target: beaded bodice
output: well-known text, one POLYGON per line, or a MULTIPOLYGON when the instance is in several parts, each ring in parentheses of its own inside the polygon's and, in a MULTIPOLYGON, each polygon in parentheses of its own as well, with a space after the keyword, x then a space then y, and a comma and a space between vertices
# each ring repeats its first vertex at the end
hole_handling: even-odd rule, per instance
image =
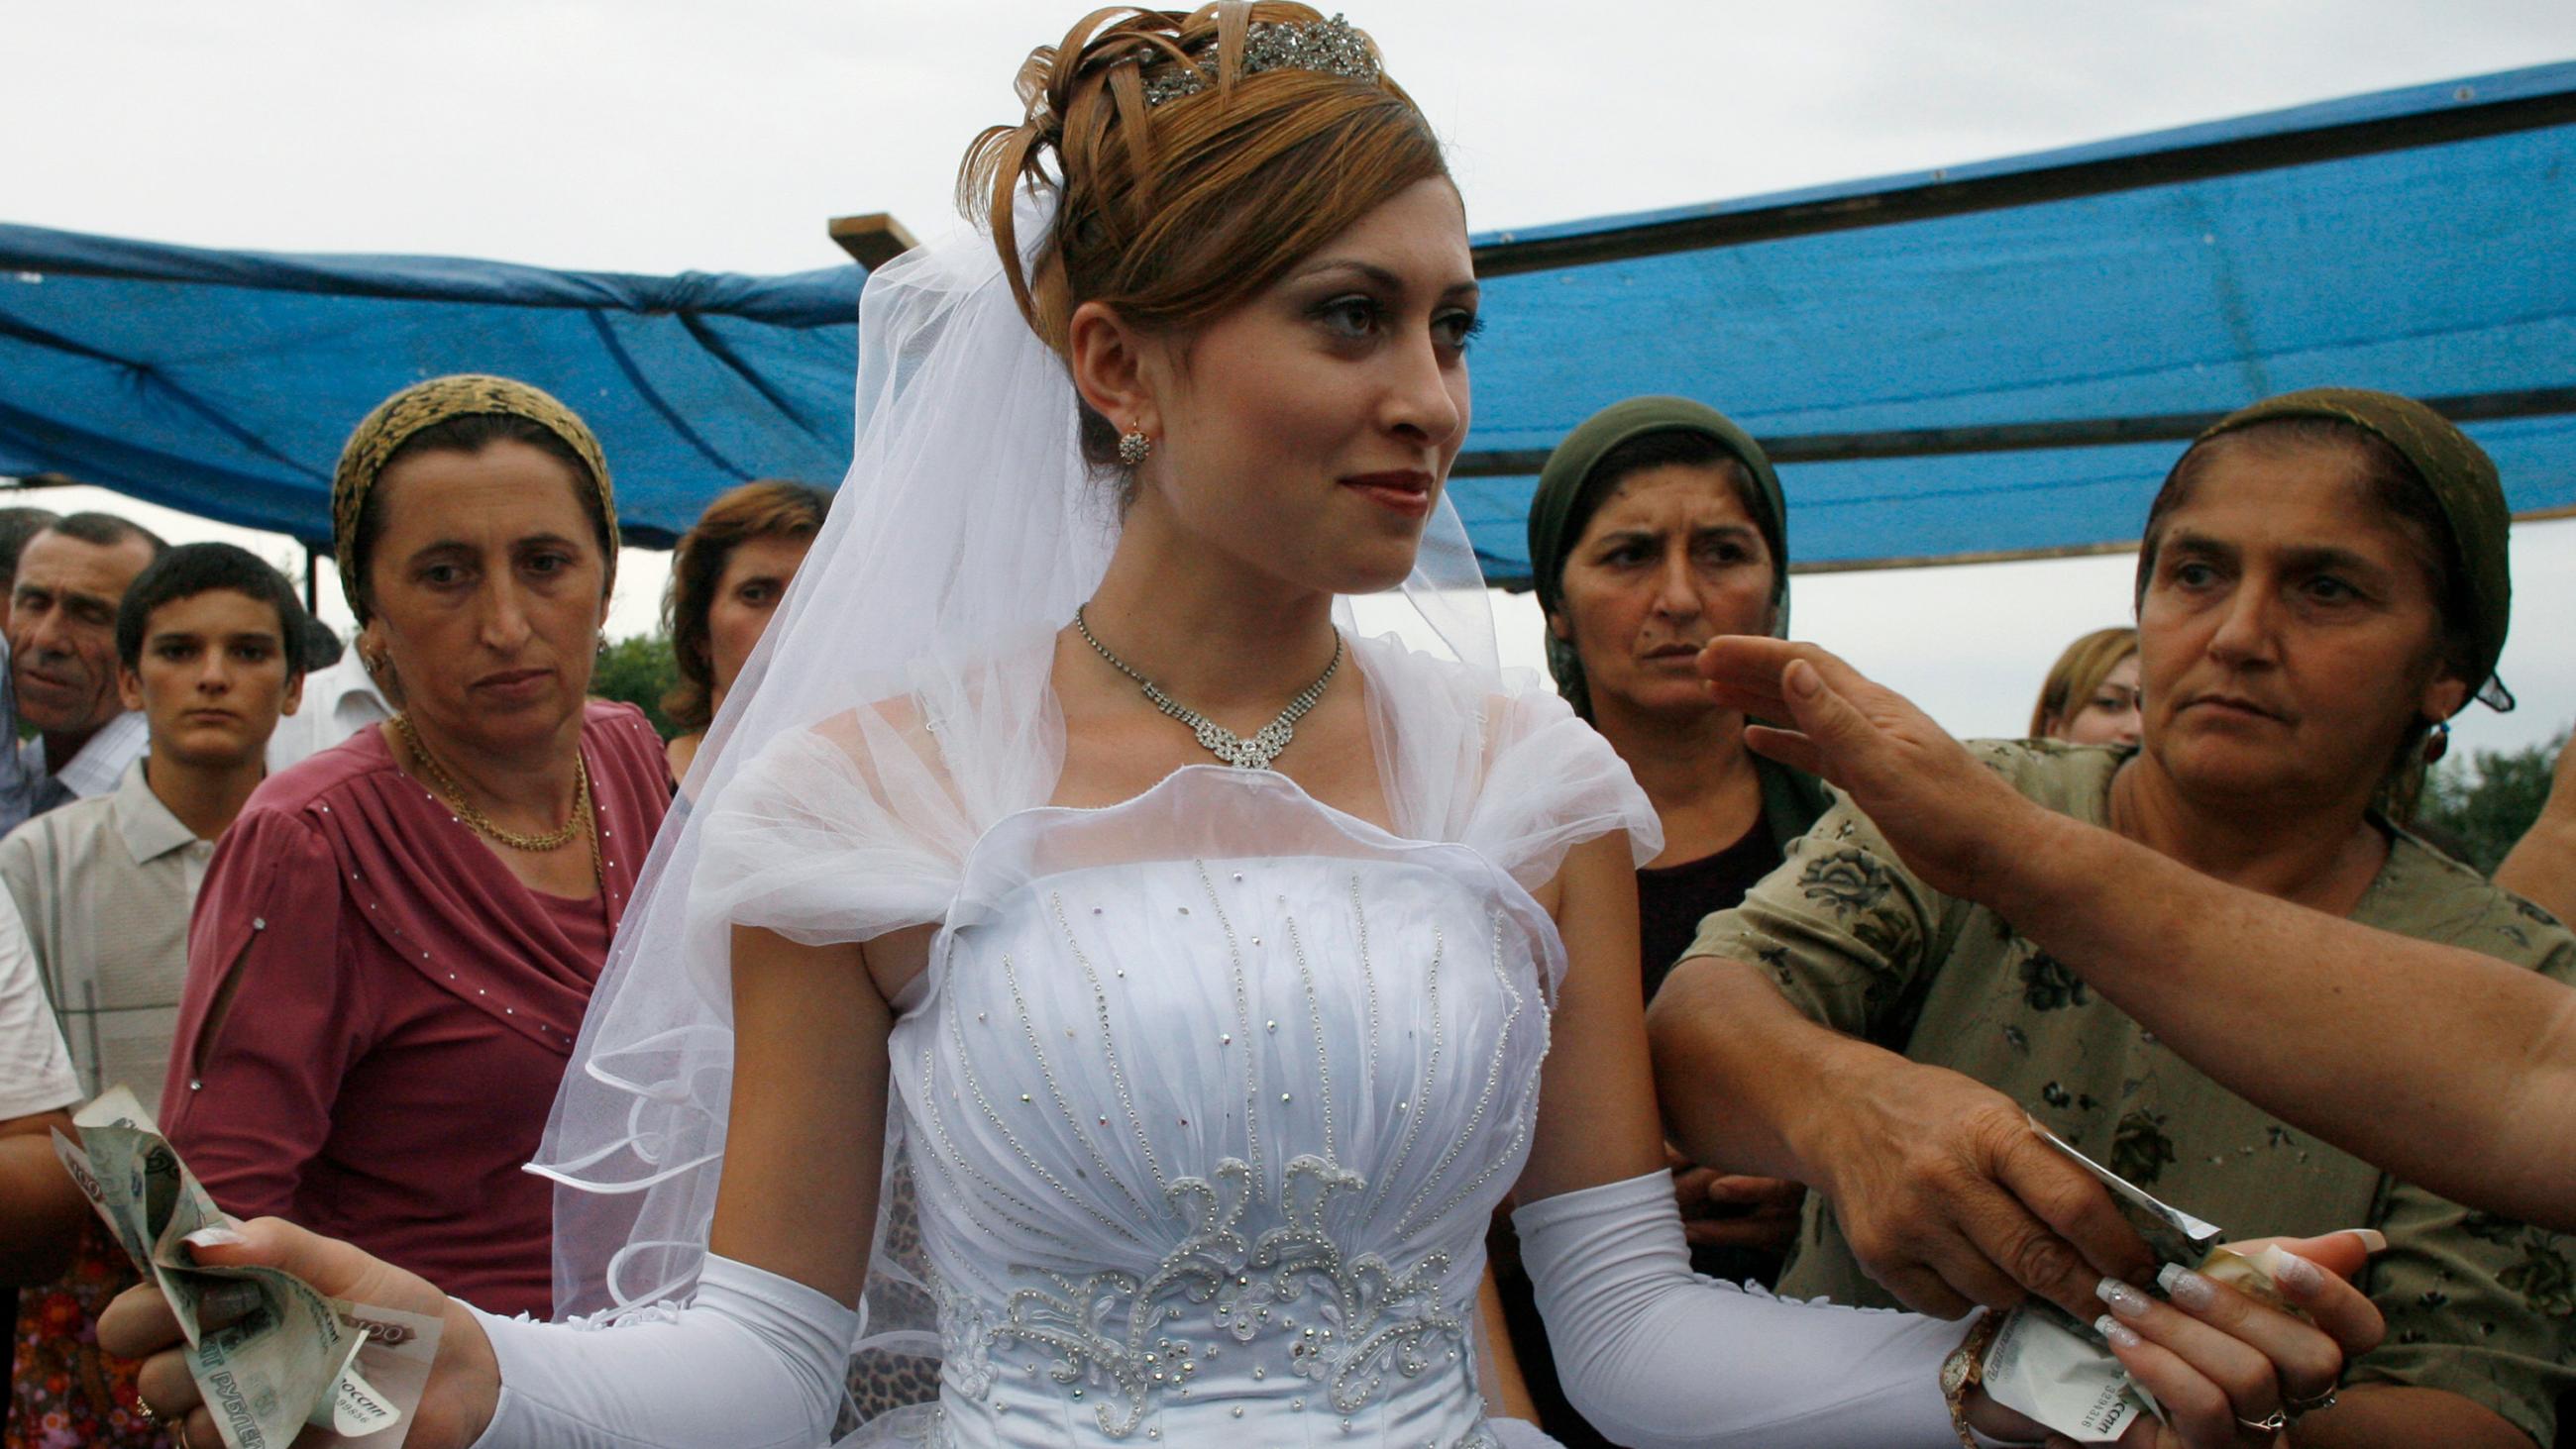
POLYGON ((1200 768, 1112 811, 1032 810, 1002 821, 978 846, 934 955, 929 995, 900 1021, 892 1041, 902 1148, 919 1194, 923 1246, 940 1315, 943 1432, 956 1444, 1209 1443, 1250 1432, 1247 1443, 1456 1445, 1484 1443, 1471 1337, 1486 1221, 1527 1157, 1558 948, 1552 926, 1524 890, 1467 846, 1400 841, 1314 804, 1278 776, 1200 768))

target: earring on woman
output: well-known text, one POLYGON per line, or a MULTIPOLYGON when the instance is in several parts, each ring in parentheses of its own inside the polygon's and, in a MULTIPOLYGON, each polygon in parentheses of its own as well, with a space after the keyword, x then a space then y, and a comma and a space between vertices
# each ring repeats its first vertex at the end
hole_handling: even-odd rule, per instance
POLYGON ((1154 445, 1152 439, 1138 427, 1131 427, 1120 436, 1118 443, 1118 457, 1121 464, 1131 469, 1138 466, 1149 456, 1154 445))
POLYGON ((2428 765, 2439 762, 2447 753, 2450 736, 2450 727, 2446 721, 2436 721, 2430 727, 2423 746, 2423 758, 2428 765))

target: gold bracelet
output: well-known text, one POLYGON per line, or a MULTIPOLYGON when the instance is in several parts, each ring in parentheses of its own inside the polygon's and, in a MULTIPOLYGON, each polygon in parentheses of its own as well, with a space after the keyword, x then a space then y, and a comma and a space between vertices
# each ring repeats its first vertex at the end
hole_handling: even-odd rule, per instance
POLYGON ((1971 1328, 1960 1344, 1943 1362, 1940 1377, 1944 1397, 1950 1412, 1953 1429, 1964 1449, 1982 1449, 1968 1418, 1967 1394, 1981 1383, 1985 1353, 1999 1334, 2006 1314, 1988 1309, 1971 1328))

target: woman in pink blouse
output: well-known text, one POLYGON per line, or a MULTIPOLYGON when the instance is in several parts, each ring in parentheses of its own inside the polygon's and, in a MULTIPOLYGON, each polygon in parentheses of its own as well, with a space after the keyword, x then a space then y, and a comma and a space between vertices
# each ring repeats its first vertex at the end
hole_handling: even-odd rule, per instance
POLYGON ((542 391, 500 378, 452 377, 415 385, 383 403, 350 438, 334 482, 334 522, 341 579, 362 630, 357 645, 402 712, 262 784, 218 849, 191 922, 188 981, 161 1122, 217 1201, 236 1216, 279 1214, 328 1228, 454 1292, 506 1311, 550 1311, 550 1188, 519 1169, 533 1152, 614 931, 670 797, 660 742, 637 709, 586 700, 616 558, 614 500, 596 441, 579 419, 542 391))

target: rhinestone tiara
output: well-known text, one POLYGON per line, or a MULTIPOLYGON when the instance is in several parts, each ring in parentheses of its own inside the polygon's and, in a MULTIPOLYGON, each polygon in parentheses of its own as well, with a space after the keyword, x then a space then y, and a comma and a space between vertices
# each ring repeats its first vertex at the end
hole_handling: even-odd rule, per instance
MULTIPOLYGON (((1329 19, 1307 23, 1265 22, 1249 26, 1237 75, 1243 77, 1281 69, 1298 69, 1374 83, 1381 74, 1378 60, 1366 37, 1337 13, 1329 19)), ((1149 107, 1211 89, 1216 81, 1209 67, 1191 63, 1146 80, 1144 98, 1149 107)))

